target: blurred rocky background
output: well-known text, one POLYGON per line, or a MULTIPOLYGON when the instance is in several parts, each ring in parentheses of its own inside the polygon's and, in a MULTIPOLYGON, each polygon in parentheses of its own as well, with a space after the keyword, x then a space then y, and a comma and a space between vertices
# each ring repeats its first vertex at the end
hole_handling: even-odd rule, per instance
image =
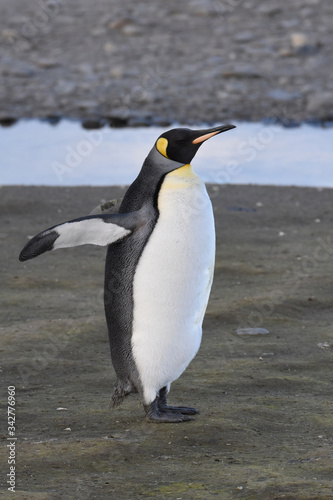
POLYGON ((73 0, 69 3, 62 0, 0 0, 0 122, 7 125, 19 117, 48 117, 55 121, 62 116, 85 119, 87 128, 97 126, 100 120, 107 120, 114 126, 164 124, 174 121, 185 123, 202 122, 221 122, 233 119, 260 120, 270 118, 291 125, 304 121, 333 121, 333 4, 332 0, 198 0, 180 2, 175 0, 146 2, 130 0, 73 0))

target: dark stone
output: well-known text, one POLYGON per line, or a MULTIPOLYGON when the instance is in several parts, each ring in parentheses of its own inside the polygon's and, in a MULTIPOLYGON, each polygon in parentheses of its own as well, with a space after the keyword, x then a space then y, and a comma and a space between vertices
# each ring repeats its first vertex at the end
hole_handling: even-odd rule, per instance
POLYGON ((56 125, 61 122, 62 117, 57 115, 50 115, 46 117, 46 121, 51 125, 56 125))
POLYGON ((89 119, 83 120, 81 124, 84 129, 88 130, 99 129, 104 127, 105 125, 105 120, 100 119, 96 118, 93 118, 89 119))
POLYGON ((236 64, 233 66, 222 70, 222 76, 225 78, 261 78, 262 76, 256 68, 256 67, 250 64, 236 64))
POLYGON ((309 115, 318 117, 322 121, 331 121, 333 118, 333 92, 320 92, 313 94, 309 97, 308 102, 306 107, 309 115))
POLYGON ((105 119, 110 126, 114 128, 119 128, 126 127, 128 124, 128 119, 127 117, 115 116, 106 116, 105 119))
POLYGON ((9 127, 13 125, 17 122, 17 118, 11 117, 1 117, 0 120, 0 126, 5 127, 9 127))
POLYGON ((154 116, 153 118, 152 116, 151 124, 155 126, 167 127, 171 125, 172 123, 172 121, 164 117, 160 116, 154 116))

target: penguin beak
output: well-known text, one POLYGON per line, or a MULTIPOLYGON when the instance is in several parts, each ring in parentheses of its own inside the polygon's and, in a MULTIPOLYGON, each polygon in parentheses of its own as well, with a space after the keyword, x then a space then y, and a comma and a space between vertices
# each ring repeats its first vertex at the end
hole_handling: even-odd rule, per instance
POLYGON ((198 136, 192 141, 192 144, 199 144, 220 133, 236 128, 236 126, 231 124, 226 124, 228 125, 225 125, 209 129, 197 131, 198 136))

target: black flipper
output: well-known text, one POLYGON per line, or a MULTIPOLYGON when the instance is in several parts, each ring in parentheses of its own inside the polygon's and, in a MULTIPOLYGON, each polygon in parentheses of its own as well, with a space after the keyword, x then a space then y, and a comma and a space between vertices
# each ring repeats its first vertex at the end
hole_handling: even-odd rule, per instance
POLYGON ((72 220, 52 227, 38 234, 27 243, 21 252, 19 258, 20 261, 25 261, 36 257, 44 252, 62 248, 91 244, 102 246, 106 246, 122 239, 130 235, 138 225, 142 225, 145 221, 143 210, 127 214, 99 215, 92 215, 72 220))

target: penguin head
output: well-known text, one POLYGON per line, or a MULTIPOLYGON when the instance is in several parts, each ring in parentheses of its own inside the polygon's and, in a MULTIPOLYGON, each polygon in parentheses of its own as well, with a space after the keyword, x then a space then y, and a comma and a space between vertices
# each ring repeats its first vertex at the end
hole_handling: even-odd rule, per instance
POLYGON ((158 152, 170 160, 183 164, 189 164, 192 160, 201 145, 210 138, 218 134, 229 130, 235 128, 235 125, 228 124, 208 129, 194 130, 183 128, 178 128, 170 130, 162 134, 156 141, 155 146, 158 152))

